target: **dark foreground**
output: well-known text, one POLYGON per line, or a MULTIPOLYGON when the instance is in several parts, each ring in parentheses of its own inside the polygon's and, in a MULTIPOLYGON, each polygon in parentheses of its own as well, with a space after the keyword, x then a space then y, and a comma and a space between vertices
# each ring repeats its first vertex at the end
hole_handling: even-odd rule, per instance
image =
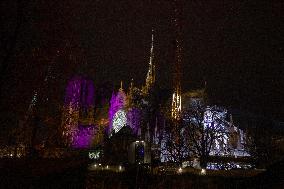
POLYGON ((13 160, 11 159, 5 160, 1 160, 0 165, 0 188, 31 188, 35 189, 46 188, 85 188, 86 168, 88 163, 89 162, 85 159, 76 158, 78 159, 51 160, 44 159, 36 159, 38 160, 30 159, 13 160))
POLYGON ((269 168, 268 171, 254 177, 245 178, 214 176, 201 176, 189 174, 177 175, 152 175, 145 173, 134 170, 122 173, 104 172, 88 172, 87 167, 88 161, 83 159, 68 159, 64 160, 13 160, 2 160, 0 163, 1 172, 0 173, 0 188, 75 188, 85 188, 89 189, 94 188, 113 189, 144 188, 150 189, 154 188, 163 189, 178 188, 176 189, 189 188, 202 188, 206 189, 227 188, 237 189, 254 188, 284 188, 284 165, 282 161, 269 168))

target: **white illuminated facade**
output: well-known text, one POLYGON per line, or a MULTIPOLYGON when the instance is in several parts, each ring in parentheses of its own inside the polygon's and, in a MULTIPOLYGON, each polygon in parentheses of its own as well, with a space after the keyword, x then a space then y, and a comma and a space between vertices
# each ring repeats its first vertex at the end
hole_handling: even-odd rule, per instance
POLYGON ((239 156, 237 157, 249 156, 249 154, 245 151, 244 147, 245 143, 244 134, 243 130, 240 129, 234 125, 232 119, 232 115, 230 115, 230 120, 226 122, 226 117, 228 113, 226 109, 215 106, 211 106, 213 107, 207 107, 204 113, 204 121, 203 123, 205 128, 207 127, 211 127, 216 128, 216 135, 221 136, 216 138, 213 143, 212 149, 210 153, 210 155, 220 155, 239 156), (218 131, 222 131, 222 133, 218 133, 218 131))
POLYGON ((229 148, 228 144, 229 140, 229 132, 227 130, 226 126, 230 124, 229 123, 225 121, 227 113, 227 111, 223 109, 219 108, 215 106, 211 107, 208 106, 205 111, 204 114, 204 119, 203 123, 205 128, 212 127, 210 128, 215 128, 216 131, 215 136, 216 134, 216 139, 214 140, 212 149, 210 153, 210 155, 224 155, 228 153, 228 148, 229 148), (222 133, 217 132, 222 130, 222 133), (221 121, 218 120, 223 120, 221 121), (220 137, 217 136, 222 136, 220 137))
POLYGON ((124 110, 118 110, 115 114, 113 120, 113 126, 112 126, 116 134, 122 127, 126 126, 127 122, 127 119, 126 114, 124 110))
MULTIPOLYGON (((245 134, 243 130, 234 125, 232 118, 232 115, 228 113, 227 109, 217 106, 208 106, 204 108, 205 101, 204 100, 204 91, 200 90, 198 91, 194 91, 182 96, 184 100, 183 101, 182 107, 176 106, 175 102, 181 102, 181 99, 176 96, 175 93, 173 95, 172 108, 172 117, 175 118, 177 112, 185 110, 188 108, 197 109, 201 115, 201 120, 202 126, 210 132, 214 132, 214 135, 212 147, 211 146, 209 156, 218 156, 241 157, 247 157, 251 155, 246 151, 245 146, 245 134)), ((161 134, 162 136, 160 148, 161 148, 161 153, 160 158, 161 162, 173 161, 171 158, 171 153, 168 149, 167 144, 169 138, 171 137, 169 132, 164 131, 163 130, 161 134)), ((198 125, 198 118, 193 115, 189 114, 183 114, 182 117, 183 121, 188 122, 196 122, 196 125, 198 125)), ((181 128, 181 133, 183 130, 181 128)), ((189 154, 185 154, 185 156, 189 154)))

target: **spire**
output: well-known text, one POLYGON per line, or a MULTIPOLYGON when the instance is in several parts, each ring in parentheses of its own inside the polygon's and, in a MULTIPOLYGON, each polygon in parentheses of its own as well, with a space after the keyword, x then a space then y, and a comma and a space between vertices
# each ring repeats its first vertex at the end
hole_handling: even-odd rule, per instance
POLYGON ((133 87, 134 83, 133 85, 134 81, 132 77, 131 81, 130 88, 133 89, 133 87))
POLYGON ((123 91, 123 82, 121 80, 120 84, 120 88, 119 91, 123 91))
POLYGON ((133 96, 134 82, 133 77, 131 80, 130 86, 128 92, 129 90, 128 95, 128 99, 127 97, 128 101, 128 106, 131 106, 133 102, 133 96))
POLYGON ((153 62, 154 56, 154 51, 153 53, 154 45, 154 29, 152 29, 151 47, 150 52, 150 57, 148 70, 146 78, 146 84, 144 88, 144 93, 148 93, 150 88, 154 85, 155 81, 155 66, 153 62))
POLYGON ((181 19, 181 7, 180 2, 176 0, 176 1, 173 2, 174 8, 174 18, 173 20, 176 38, 175 41, 175 55, 174 64, 173 83, 173 89, 174 87, 172 98, 172 105, 171 114, 173 119, 178 120, 180 119, 181 109, 181 70, 182 56, 181 37, 181 26, 182 28, 181 19))
POLYGON ((132 77, 131 82, 129 88, 128 92, 129 90, 128 94, 130 98, 132 97, 134 86, 134 81, 132 77))

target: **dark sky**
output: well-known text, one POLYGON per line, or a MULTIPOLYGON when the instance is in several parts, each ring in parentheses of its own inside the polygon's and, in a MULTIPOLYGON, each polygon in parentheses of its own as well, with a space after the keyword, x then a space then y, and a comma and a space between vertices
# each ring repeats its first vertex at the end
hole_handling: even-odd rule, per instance
MULTIPOLYGON (((4 93, 1 100, 13 105, 26 104, 31 97, 32 92, 41 82, 47 66, 52 60, 60 66, 55 66, 62 81, 59 86, 64 89, 67 78, 79 72, 83 72, 94 80, 97 86, 106 81, 118 85, 121 80, 125 81, 127 85, 132 77, 138 86, 142 85, 145 79, 149 57, 151 34, 151 28, 155 28, 155 61, 157 69, 157 82, 163 88, 171 88, 174 47, 173 9, 171 1, 109 0, 63 0, 59 1, 41 0, 30 0, 21 3, 20 10, 24 10, 17 19, 17 1, 7 1, 1 3, 1 37, 2 41, 1 50, 1 63, 7 55, 2 47, 13 42, 15 27, 19 22, 20 27, 12 53, 8 60, 9 66, 6 71, 5 81, 2 89, 4 93), (37 58, 32 58, 32 52, 39 52, 37 58), (57 50, 61 58, 54 58, 57 50), (70 54, 74 57, 72 61, 67 58, 70 54)), ((265 116, 283 120, 284 112, 283 43, 283 4, 281 0, 261 2, 253 0, 241 1, 217 1, 195 0, 193 1, 184 1, 182 13, 183 63, 182 68, 183 76, 182 87, 184 91, 203 86, 205 80, 207 81, 209 94, 214 102, 231 107, 246 109, 265 116)))

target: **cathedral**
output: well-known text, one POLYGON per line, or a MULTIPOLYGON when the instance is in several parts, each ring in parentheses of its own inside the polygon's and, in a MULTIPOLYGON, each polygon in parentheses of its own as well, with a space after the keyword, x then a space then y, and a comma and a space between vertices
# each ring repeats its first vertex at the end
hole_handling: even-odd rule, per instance
MULTIPOLYGON (((173 67, 173 79, 172 90, 166 102, 159 102, 161 96, 166 96, 163 92, 157 96, 155 53, 154 29, 152 30, 148 68, 144 84, 140 87, 135 86, 134 81, 130 80, 129 88, 124 88, 122 80, 119 89, 114 89, 109 97, 104 97, 103 104, 100 108, 96 101, 99 92, 95 86, 93 80, 84 75, 75 75, 68 80, 65 90, 65 96, 61 111, 61 123, 58 129, 59 136, 54 135, 60 143, 58 148, 50 150, 46 140, 54 140, 54 138, 42 138, 38 145, 34 138, 35 132, 24 125, 18 129, 19 136, 18 143, 22 146, 19 150, 20 155, 14 156, 25 156, 24 149, 28 150, 27 146, 38 146, 37 151, 42 151, 42 157, 64 157, 64 151, 83 151, 88 152, 91 159, 110 164, 138 164, 159 165, 165 163, 182 163, 188 166, 193 166, 193 162, 204 157, 209 160, 215 157, 226 157, 241 158, 250 156, 246 148, 247 134, 235 124, 231 112, 225 108, 217 106, 208 102, 206 87, 198 90, 183 92, 181 87, 182 73, 181 68, 182 58, 181 37, 177 37, 173 67), (208 136, 204 138, 204 130, 208 136), (57 155, 52 155, 56 151, 57 155)), ((35 91, 28 110, 28 116, 32 120, 39 96, 38 91, 35 91)), ((216 162, 208 162, 208 168, 215 169, 216 162)), ((35 127, 40 124, 34 123, 35 127)))
MULTIPOLYGON (((210 159, 217 157, 226 157, 241 158, 250 156, 246 148, 247 137, 245 132, 234 124, 232 113, 225 108, 210 104, 207 97, 206 85, 202 89, 186 92, 182 91, 182 39, 181 35, 182 25, 180 21, 179 8, 176 4, 175 14, 173 19, 175 38, 174 55, 172 69, 172 89, 167 102, 160 102, 160 96, 167 97, 165 93, 158 94, 157 90, 156 75, 154 30, 152 28, 148 68, 145 81, 142 87, 137 87, 132 79, 128 88, 124 88, 122 80, 119 89, 113 89, 111 97, 104 97, 104 105, 99 108, 96 99, 98 95, 93 80, 84 75, 76 75, 70 78, 66 84, 65 95, 61 113, 61 123, 58 129, 60 145, 64 150, 87 151, 91 159, 112 164, 128 163, 133 164, 151 164, 157 165, 170 162, 175 163, 187 162, 186 165, 191 165, 197 158, 204 168, 202 161, 206 161, 213 169, 215 164, 210 159)), ((35 132, 22 124, 22 130, 17 130, 20 134, 24 129, 29 132, 24 133, 17 143, 35 147, 35 132)), ((28 111, 28 117, 34 118, 33 114, 39 97, 38 91, 35 91, 28 111)), ((50 77, 45 77, 46 84, 50 77)), ((44 149, 45 138, 43 144, 41 149, 44 149)), ((35 123, 35 128, 40 124, 35 123)))
MULTIPOLYGON (((63 141, 66 147, 78 149, 89 149, 91 157, 110 164, 131 163, 147 164, 157 162, 164 163, 191 160, 187 157, 193 157, 194 153, 188 149, 188 144, 193 146, 185 136, 185 130, 190 130, 187 132, 194 132, 189 125, 193 125, 199 123, 203 130, 210 128, 215 128, 214 134, 208 138, 212 138, 208 155, 213 157, 217 156, 246 157, 250 156, 245 149, 245 133, 240 129, 234 125, 232 115, 224 108, 213 105, 208 105, 207 100, 206 90, 202 89, 188 92, 182 94, 180 81, 181 79, 180 63, 181 65, 180 45, 177 45, 175 67, 173 76, 174 82, 173 94, 171 101, 171 107, 166 108, 171 112, 168 117, 165 112, 159 111, 154 113, 149 111, 151 102, 149 97, 153 91, 156 79, 154 56, 154 33, 152 30, 149 65, 146 77, 145 83, 141 88, 135 87, 132 79, 128 89, 124 89, 122 80, 118 90, 113 91, 107 107, 107 117, 103 117, 98 118, 94 105, 95 88, 92 81, 86 77, 80 76, 73 77, 67 84, 62 119, 61 129, 63 141), (183 113, 201 106, 205 108, 199 110, 202 116, 198 119, 191 114, 183 113), (182 121, 185 124, 178 130, 182 121), (179 145, 179 149, 175 147, 179 145)), ((202 134, 197 131, 196 136, 202 134)))
MULTIPOLYGON (((150 135, 149 124, 145 127, 145 123, 147 124, 143 118, 143 111, 148 104, 148 97, 155 83, 155 65, 153 61, 154 57, 154 31, 152 31, 149 66, 145 83, 141 88, 135 87, 133 79, 128 90, 123 89, 123 84, 121 80, 121 85, 118 91, 114 90, 110 99, 108 109, 108 117, 100 118, 96 117, 94 103, 95 93, 93 82, 88 78, 81 76, 76 76, 70 79, 66 87, 65 100, 63 110, 61 128, 63 142, 66 147, 78 149, 91 149, 96 148, 104 143, 108 143, 107 140, 112 140, 116 141, 119 135, 125 132, 132 136, 127 136, 120 137, 124 141, 118 141, 118 143, 123 143, 130 138, 133 140, 127 142, 127 144, 123 150, 115 150, 119 153, 123 152, 121 156, 131 150, 129 146, 133 146, 137 140, 141 140, 142 147, 146 146, 146 140, 148 136, 147 142, 149 142, 150 135)), ((150 153, 148 148, 148 157, 146 162, 150 161, 150 153)), ((110 148, 117 148, 115 144, 110 148)), ((128 157, 132 157, 131 153, 128 157)))

